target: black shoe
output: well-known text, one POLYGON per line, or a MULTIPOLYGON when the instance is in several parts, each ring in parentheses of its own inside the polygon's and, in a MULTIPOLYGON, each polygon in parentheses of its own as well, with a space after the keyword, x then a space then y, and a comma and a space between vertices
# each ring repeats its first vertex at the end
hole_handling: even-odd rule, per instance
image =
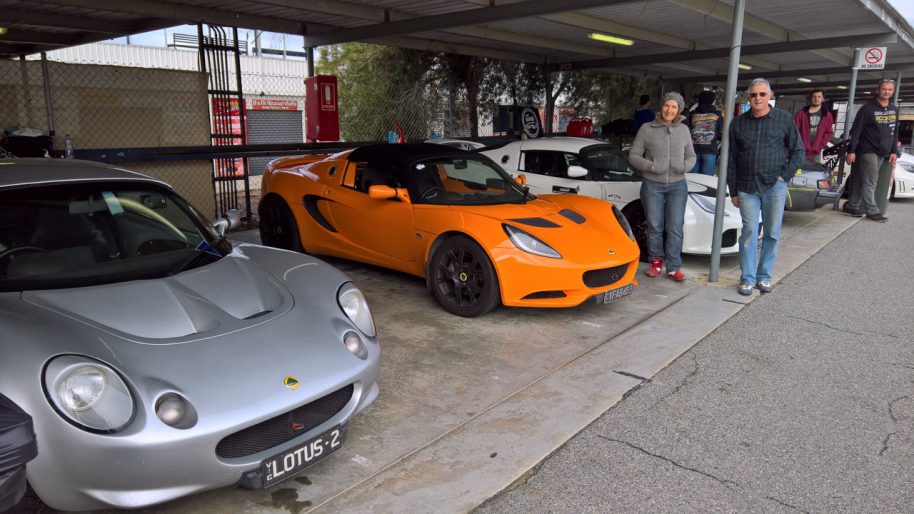
POLYGON ((865 212, 853 209, 848 206, 848 202, 845 202, 841 210, 846 214, 850 216, 857 217, 863 217, 865 212))
POLYGON ((885 222, 889 219, 881 214, 877 214, 869 215, 870 214, 866 215, 866 219, 873 221, 883 223, 885 222))

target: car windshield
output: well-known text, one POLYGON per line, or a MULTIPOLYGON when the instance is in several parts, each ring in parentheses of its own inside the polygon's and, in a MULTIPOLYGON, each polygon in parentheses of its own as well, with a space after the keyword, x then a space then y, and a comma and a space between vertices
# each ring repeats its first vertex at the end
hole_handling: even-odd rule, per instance
POLYGON ((522 203, 528 197, 516 182, 500 168, 486 158, 471 156, 437 157, 413 164, 410 170, 412 185, 417 195, 416 203, 447 205, 485 205, 509 203, 522 203))
POLYGON ((153 184, 88 183, 8 189, 0 191, 0 291, 12 291, 77 287, 132 280, 164 277, 218 260, 230 250, 230 245, 216 234, 197 211, 171 191, 153 184))
POLYGON ((627 181, 640 180, 641 175, 630 163, 627 157, 618 149, 610 145, 592 145, 581 149, 580 154, 584 167, 588 169, 593 179, 597 181, 627 181))

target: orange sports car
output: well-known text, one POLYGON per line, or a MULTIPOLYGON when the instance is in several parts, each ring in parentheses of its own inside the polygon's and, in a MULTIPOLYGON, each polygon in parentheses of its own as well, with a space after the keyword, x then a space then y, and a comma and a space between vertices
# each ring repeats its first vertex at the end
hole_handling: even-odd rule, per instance
POLYGON ((593 198, 562 194, 534 197, 486 156, 434 144, 383 144, 362 147, 335 154, 280 158, 270 163, 262 179, 262 197, 259 207, 261 240, 269 246, 347 258, 424 277, 436 300, 450 313, 467 317, 482 315, 499 305, 533 307, 573 307, 589 299, 604 303, 629 295, 633 290, 639 251, 625 217, 612 205, 593 198))

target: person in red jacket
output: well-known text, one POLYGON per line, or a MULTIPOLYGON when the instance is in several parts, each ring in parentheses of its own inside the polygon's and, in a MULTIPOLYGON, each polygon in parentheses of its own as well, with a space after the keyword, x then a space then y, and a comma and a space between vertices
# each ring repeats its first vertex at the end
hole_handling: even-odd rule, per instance
POLYGON ((805 147, 806 160, 810 161, 821 162, 821 153, 825 146, 834 137, 834 119, 831 112, 824 108, 824 91, 816 89, 810 92, 809 99, 810 103, 795 114, 794 121, 805 147))

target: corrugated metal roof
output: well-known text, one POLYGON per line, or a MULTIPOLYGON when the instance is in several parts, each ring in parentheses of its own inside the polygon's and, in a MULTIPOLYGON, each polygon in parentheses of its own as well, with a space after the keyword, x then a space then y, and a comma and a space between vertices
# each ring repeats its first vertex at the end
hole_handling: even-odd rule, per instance
MULTIPOLYGON (((0 25, 8 28, 8 34, 0 37, 0 54, 12 57, 197 21, 290 33, 312 37, 332 33, 344 41, 351 30, 380 27, 383 31, 409 20, 407 31, 384 34, 370 41, 419 48, 430 48, 435 41, 458 53, 500 56, 537 62, 576 63, 614 55, 619 58, 639 56, 650 57, 696 49, 726 48, 730 45, 732 0, 651 0, 607 1, 609 5, 566 11, 573 0, 555 3, 557 10, 532 16, 523 14, 523 4, 550 6, 542 0, 403 0, 325 0, 315 3, 292 0, 148 0, 138 3, 116 0, 0 0, 0 25), (423 26, 423 18, 458 13, 475 16, 469 26, 423 26), (606 45, 589 40, 586 34, 596 31, 622 35, 637 41, 631 48, 606 45), (509 4, 521 9, 513 19, 491 19, 490 14, 509 4), (384 25, 385 16, 395 25, 384 25)), ((892 32, 900 34, 898 43, 887 44, 890 65, 914 63, 914 29, 883 0, 748 0, 743 47, 785 41, 892 32)), ((800 71, 844 65, 850 60, 851 48, 835 48, 812 51, 806 50, 744 57, 754 65, 753 74, 788 69, 800 71)), ((700 76, 703 69, 716 76, 727 67, 727 57, 709 59, 629 64, 626 69, 655 71, 673 79, 700 76)))

